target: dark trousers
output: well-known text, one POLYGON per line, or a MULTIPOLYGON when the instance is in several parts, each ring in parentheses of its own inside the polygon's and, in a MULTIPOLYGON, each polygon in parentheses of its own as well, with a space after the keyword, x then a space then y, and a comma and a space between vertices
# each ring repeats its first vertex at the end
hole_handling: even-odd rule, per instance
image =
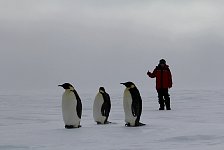
POLYGON ((167 111, 168 110, 172 109, 170 107, 170 96, 168 92, 168 89, 164 88, 160 89, 157 89, 158 97, 158 101, 160 105, 160 110, 164 110, 164 106, 166 106, 167 111))

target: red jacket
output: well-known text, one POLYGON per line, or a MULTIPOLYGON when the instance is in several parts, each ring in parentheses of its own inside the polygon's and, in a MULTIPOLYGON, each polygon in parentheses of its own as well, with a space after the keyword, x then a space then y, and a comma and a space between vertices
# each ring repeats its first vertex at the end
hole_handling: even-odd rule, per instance
POLYGON ((171 72, 168 65, 166 65, 163 67, 162 68, 159 64, 154 70, 153 73, 149 72, 147 72, 147 75, 152 78, 156 78, 156 89, 167 88, 171 88, 172 86, 172 77, 171 72))

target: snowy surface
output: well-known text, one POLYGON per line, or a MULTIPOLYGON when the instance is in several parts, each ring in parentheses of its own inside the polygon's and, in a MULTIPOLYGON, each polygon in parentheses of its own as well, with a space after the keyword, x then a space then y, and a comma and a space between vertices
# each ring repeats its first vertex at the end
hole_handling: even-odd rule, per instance
POLYGON ((148 125, 141 127, 129 128, 124 126, 124 114, 122 106, 122 98, 123 90, 119 93, 110 93, 112 104, 111 114, 109 120, 115 124, 103 125, 96 125, 93 120, 92 113, 92 107, 94 98, 96 93, 79 93, 83 104, 83 114, 81 122, 83 128, 75 129, 64 129, 61 112, 61 95, 63 91, 61 89, 53 91, 22 91, 18 92, 6 91, 0 91, 0 150, 68 150, 72 149, 77 150, 99 150, 103 149, 110 150, 116 149, 117 150, 163 150, 224 150, 224 91, 220 90, 171 90, 171 111, 158 111, 158 105, 155 91, 142 93, 143 103, 143 112, 141 121, 148 125))

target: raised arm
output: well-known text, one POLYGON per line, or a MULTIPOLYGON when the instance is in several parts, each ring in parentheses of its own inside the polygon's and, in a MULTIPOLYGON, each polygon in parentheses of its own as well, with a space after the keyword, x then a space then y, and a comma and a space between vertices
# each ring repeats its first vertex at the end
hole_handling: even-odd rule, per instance
POLYGON ((154 78, 156 77, 156 67, 152 73, 148 71, 147 74, 149 77, 154 78))

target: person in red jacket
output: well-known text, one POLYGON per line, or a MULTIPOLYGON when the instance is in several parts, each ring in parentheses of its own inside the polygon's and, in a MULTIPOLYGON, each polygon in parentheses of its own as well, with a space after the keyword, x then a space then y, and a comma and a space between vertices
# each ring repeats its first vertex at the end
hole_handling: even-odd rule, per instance
POLYGON ((170 103, 170 96, 168 92, 168 89, 172 87, 172 77, 171 72, 168 65, 167 65, 165 60, 163 59, 162 58, 159 62, 158 66, 156 66, 156 67, 152 73, 148 71, 147 74, 148 76, 152 78, 156 78, 156 88, 158 95, 159 102, 160 106, 159 110, 164 110, 164 107, 165 105, 167 110, 171 110, 170 103))

